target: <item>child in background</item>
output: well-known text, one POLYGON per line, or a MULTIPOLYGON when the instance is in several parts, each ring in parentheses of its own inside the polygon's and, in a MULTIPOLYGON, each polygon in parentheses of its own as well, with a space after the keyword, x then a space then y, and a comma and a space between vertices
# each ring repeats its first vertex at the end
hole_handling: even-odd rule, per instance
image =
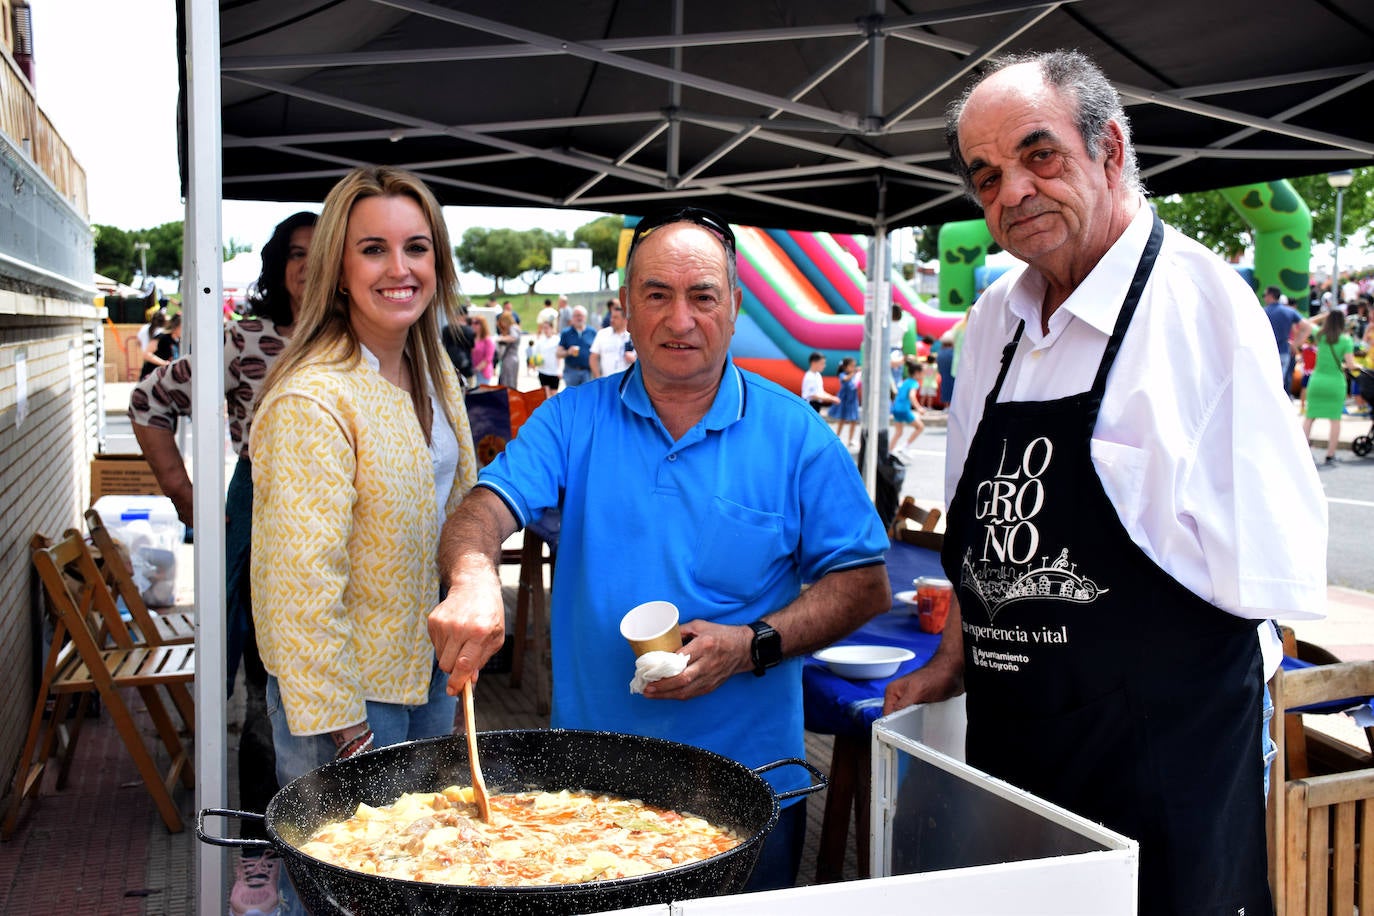
POLYGON ((859 417, 858 369, 856 360, 851 357, 846 357, 841 360, 837 373, 840 383, 838 405, 835 411, 838 420, 837 435, 849 446, 857 445, 857 442, 851 442, 851 435, 856 436, 859 417))
POLYGON ((825 367, 825 356, 817 352, 813 352, 809 355, 808 364, 808 369, 802 378, 801 397, 805 400, 820 414, 825 407, 839 403, 839 398, 825 390, 822 373, 825 367))
POLYGON ((893 430, 889 438, 893 451, 910 446, 924 430, 924 424, 919 415, 925 412, 919 401, 918 393, 925 365, 915 356, 906 357, 905 365, 908 376, 899 387, 891 408, 891 414, 893 421, 893 430), (911 432, 905 443, 898 443, 905 425, 911 425, 911 432))
POLYGON ((1300 403, 1300 413, 1305 415, 1307 388, 1316 363, 1317 353, 1315 345, 1310 338, 1305 340, 1299 352, 1302 365, 1302 373, 1300 403))
POLYGON ((921 376, 918 393, 918 400, 921 406, 928 409, 934 408, 939 401, 940 375, 934 354, 925 358, 923 372, 921 376))

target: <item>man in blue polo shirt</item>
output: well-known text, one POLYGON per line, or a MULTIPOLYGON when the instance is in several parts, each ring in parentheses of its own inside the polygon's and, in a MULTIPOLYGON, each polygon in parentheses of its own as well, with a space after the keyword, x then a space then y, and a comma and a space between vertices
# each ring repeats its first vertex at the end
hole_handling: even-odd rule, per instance
MULTIPOLYGON (((804 758, 801 657, 850 632, 891 605, 883 559, 887 538, 846 448, 817 414, 794 394, 736 366, 727 354, 741 298, 732 233, 724 222, 704 210, 686 209, 642 220, 634 233, 621 298, 639 359, 629 370, 560 394, 535 410, 444 527, 440 564, 449 595, 430 615, 429 631, 455 693, 503 643, 504 611, 496 564, 503 540, 554 506, 562 510, 551 618, 554 679, 552 725, 658 736, 705 747, 753 767, 788 757, 804 758), (682 674, 649 684, 641 697, 628 691, 635 656, 617 630, 622 615, 637 604, 660 598, 678 605, 688 664, 682 674)), ((804 803, 790 798, 762 853, 749 889, 789 886, 794 882, 805 830, 804 803)), ((800 768, 782 767, 765 775, 778 792, 798 788, 808 781, 800 768)))
POLYGON ((571 324, 561 332, 557 352, 558 357, 563 359, 563 379, 566 387, 571 388, 582 385, 591 378, 590 360, 592 343, 595 339, 596 331, 587 325, 587 313, 585 308, 579 305, 573 308, 571 314, 571 324))

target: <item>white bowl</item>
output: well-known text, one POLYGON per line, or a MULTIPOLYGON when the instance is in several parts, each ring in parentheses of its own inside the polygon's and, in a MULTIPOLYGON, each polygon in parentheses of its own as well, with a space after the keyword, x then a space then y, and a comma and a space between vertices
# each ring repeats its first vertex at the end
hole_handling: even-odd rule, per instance
POLYGON ((896 592, 893 598, 898 602, 914 606, 916 603, 916 597, 917 593, 915 589, 896 592))
POLYGON ((836 674, 849 679, 877 679, 891 677, 902 663, 915 657, 913 652, 903 648, 875 645, 845 645, 826 648, 813 654, 813 658, 826 664, 836 674))

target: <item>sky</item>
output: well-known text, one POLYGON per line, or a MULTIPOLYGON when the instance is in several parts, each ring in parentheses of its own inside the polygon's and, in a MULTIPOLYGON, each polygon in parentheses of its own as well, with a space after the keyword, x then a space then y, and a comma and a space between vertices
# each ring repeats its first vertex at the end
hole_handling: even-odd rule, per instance
MULTIPOLYGON (((174 0, 30 0, 34 39, 34 79, 37 101, 86 172, 90 222, 131 230, 144 229, 185 218, 176 154, 176 116, 177 84, 174 0)), ((485 208, 445 207, 451 237, 456 241, 468 227, 563 230, 568 233, 597 217, 596 213, 528 208, 485 208)), ((222 238, 260 249, 279 220, 301 209, 318 209, 318 203, 222 202, 222 238)))

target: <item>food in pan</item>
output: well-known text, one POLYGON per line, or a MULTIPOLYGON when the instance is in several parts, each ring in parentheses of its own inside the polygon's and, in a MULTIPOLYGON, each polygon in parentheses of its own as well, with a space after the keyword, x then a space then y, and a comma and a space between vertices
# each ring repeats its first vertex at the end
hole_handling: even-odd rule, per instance
POLYGON ((361 803, 353 817, 322 827, 299 849, 310 856, 354 871, 407 880, 471 886, 533 886, 568 884, 640 875, 702 860, 737 847, 742 839, 735 833, 694 816, 622 798, 565 791, 499 794, 490 797, 491 824, 478 819, 470 788, 453 786, 438 792, 404 794, 392 804, 377 808, 361 803))

